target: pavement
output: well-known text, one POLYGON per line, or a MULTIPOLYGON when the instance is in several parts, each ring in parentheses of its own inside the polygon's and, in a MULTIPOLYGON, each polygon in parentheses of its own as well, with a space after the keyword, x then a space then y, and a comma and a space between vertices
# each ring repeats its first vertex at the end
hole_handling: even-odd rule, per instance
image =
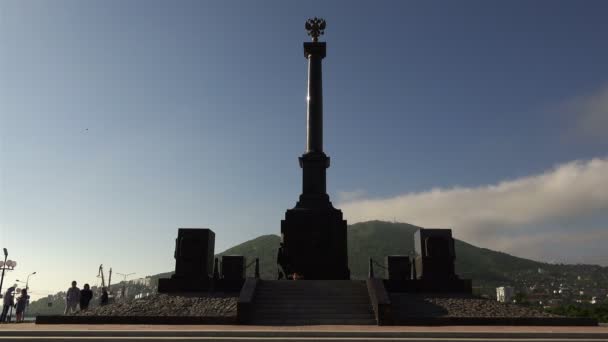
POLYGON ((0 325, 0 341, 25 341, 29 342, 46 341, 208 341, 408 341, 440 341, 444 342, 459 341, 548 341, 608 341, 608 326, 604 325, 596 327, 526 327, 504 326, 446 326, 434 327, 412 326, 276 326, 212 325, 37 325, 29 323, 0 325))

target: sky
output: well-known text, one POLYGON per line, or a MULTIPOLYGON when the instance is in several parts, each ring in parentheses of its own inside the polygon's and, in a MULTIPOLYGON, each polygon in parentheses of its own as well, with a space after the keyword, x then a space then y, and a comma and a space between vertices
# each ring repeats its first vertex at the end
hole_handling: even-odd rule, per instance
POLYGON ((305 19, 315 16, 326 18, 324 74, 325 151, 333 160, 328 172, 328 191, 335 206, 342 209, 349 223, 378 219, 453 229, 455 237, 477 245, 543 261, 608 265, 608 132, 608 3, 604 1, 184 1, 29 1, 5 0, 0 2, 0 244, 19 265, 5 277, 5 285, 36 271, 29 281, 34 298, 67 289, 71 280, 96 284, 99 263, 120 273, 136 272, 136 278, 174 269, 173 244, 179 227, 208 227, 216 233, 216 252, 264 234, 278 234, 285 210, 294 206, 302 187, 297 157, 305 151, 306 64, 301 43, 309 40, 304 29, 305 19))

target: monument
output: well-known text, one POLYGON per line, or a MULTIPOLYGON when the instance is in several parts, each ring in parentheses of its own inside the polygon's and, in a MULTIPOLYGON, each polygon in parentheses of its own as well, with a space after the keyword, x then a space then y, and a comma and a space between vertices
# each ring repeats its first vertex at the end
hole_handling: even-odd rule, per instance
POLYGON ((308 62, 307 115, 307 132, 306 151, 298 160, 303 172, 302 192, 294 208, 286 211, 285 219, 281 221, 281 234, 282 240, 277 261, 283 272, 288 277, 295 274, 304 279, 350 279, 350 272, 348 266, 347 243, 347 224, 343 217, 341 210, 334 208, 326 191, 326 170, 330 164, 330 158, 323 152, 323 118, 322 61, 326 54, 326 43, 317 41, 324 32, 326 25, 324 19, 315 18, 307 20, 305 27, 313 42, 304 42, 304 55, 308 62))
POLYGON ((412 279, 412 264, 409 256, 399 255, 390 255, 385 257, 386 277, 390 281, 406 281, 412 279))
POLYGON ((440 281, 448 279, 454 279, 457 277, 455 273, 455 255, 454 240, 452 237, 451 229, 425 229, 418 229, 414 235, 414 243, 416 255, 415 261, 416 275, 416 279, 433 280, 440 281))
POLYGON ((211 278, 213 270, 214 254, 215 234, 212 230, 204 228, 180 228, 178 231, 178 236, 176 240, 174 256, 176 261, 175 271, 171 278, 163 279, 159 279, 158 287, 158 291, 162 293, 173 292, 198 291, 203 291, 209 289, 211 285, 211 278))

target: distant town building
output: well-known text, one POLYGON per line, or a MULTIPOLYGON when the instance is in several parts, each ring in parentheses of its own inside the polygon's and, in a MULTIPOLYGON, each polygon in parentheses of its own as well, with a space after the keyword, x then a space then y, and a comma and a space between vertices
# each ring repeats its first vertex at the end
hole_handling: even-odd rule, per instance
POLYGON ((505 303, 509 303, 511 302, 514 295, 514 288, 509 286, 502 286, 504 287, 500 287, 496 288, 497 301, 500 302, 505 303))
POLYGON ((132 285, 140 285, 148 287, 151 285, 151 279, 150 277, 146 277, 144 278, 140 278, 131 280, 128 282, 132 285))

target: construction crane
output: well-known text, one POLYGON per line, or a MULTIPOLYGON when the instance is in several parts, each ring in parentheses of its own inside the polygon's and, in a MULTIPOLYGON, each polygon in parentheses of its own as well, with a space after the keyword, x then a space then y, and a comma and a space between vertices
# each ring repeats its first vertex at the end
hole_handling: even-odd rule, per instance
POLYGON ((110 292, 110 287, 112 275, 112 270, 111 266, 109 270, 108 285, 108 292, 110 292))
POLYGON ((103 270, 103 265, 102 263, 99 267, 97 278, 101 278, 101 288, 105 287, 105 282, 103 270))

